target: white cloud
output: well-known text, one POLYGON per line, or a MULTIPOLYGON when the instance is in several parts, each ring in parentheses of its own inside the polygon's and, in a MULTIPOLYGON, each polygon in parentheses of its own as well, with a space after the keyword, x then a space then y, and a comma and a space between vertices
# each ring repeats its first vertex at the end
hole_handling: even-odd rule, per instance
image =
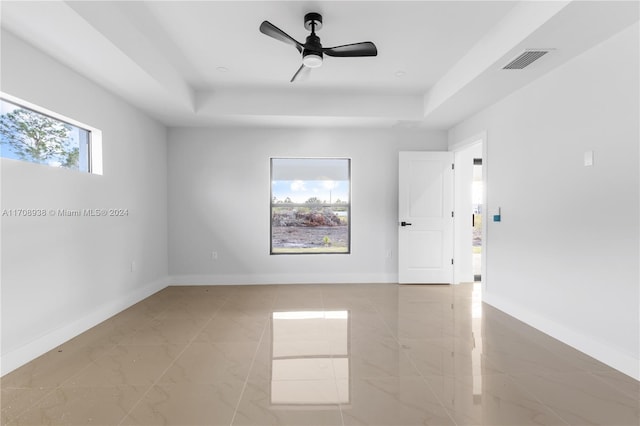
POLYGON ((305 182, 301 180, 296 180, 291 183, 291 190, 295 192, 304 191, 306 190, 305 186, 305 182))
POLYGON ((322 185, 324 189, 331 190, 336 188, 339 186, 339 182, 331 180, 326 180, 324 181, 323 181, 322 185))

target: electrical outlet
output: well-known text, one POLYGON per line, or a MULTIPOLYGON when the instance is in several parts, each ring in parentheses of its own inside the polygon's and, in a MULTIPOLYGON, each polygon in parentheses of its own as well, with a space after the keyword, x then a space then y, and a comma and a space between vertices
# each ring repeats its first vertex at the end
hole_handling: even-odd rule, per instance
POLYGON ((218 260, 218 253, 217 251, 213 251, 212 253, 211 251, 211 260, 218 260))
POLYGON ((593 166, 594 156, 594 155, 593 151, 586 151, 584 154, 584 166, 593 166))

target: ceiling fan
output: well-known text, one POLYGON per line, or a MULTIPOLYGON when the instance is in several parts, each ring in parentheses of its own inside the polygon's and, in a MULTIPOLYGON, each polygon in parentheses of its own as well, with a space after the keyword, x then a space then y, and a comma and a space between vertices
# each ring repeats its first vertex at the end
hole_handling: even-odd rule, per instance
POLYGON ((304 18, 304 28, 312 32, 306 39, 304 44, 297 41, 283 31, 267 21, 262 22, 260 26, 260 31, 266 35, 283 42, 294 46, 302 56, 302 64, 292 78, 291 82, 302 80, 306 78, 310 73, 311 69, 316 68, 321 66, 323 62, 323 55, 338 57, 354 57, 377 56, 377 49, 374 43, 368 41, 326 48, 321 45, 320 38, 314 33, 322 28, 322 16, 317 13, 307 13, 304 18))

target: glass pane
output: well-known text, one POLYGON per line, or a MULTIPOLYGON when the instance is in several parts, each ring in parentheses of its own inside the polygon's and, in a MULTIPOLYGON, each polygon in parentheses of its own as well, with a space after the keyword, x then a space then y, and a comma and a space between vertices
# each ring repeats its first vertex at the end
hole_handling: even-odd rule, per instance
POLYGON ((271 222, 271 254, 295 253, 349 253, 350 219, 350 159, 272 159, 271 222))
POLYGON ((85 172, 89 171, 89 159, 90 131, 78 127, 4 100, 0 100, 0 157, 19 160, 56 167, 61 167, 85 172))

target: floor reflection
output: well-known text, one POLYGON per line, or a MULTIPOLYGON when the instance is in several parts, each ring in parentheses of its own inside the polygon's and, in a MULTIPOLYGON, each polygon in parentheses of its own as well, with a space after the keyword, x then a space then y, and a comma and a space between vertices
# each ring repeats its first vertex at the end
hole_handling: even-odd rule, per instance
POLYGON ((480 282, 474 282, 471 294, 471 322, 473 342, 473 348, 471 352, 471 356, 473 380, 473 389, 474 403, 478 404, 481 400, 482 390, 482 343, 482 288, 480 282))
POLYGON ((247 426, 466 425, 504 426, 590 424, 639 426, 640 422, 640 383, 563 344, 481 301, 480 283, 450 286, 377 284, 186 287, 170 287, 2 378, 2 406, 0 422, 9 426, 51 424, 158 425, 162 424, 247 426))
POLYGON ((350 400, 350 341, 349 312, 345 310, 338 311, 289 311, 272 313, 271 366, 271 405, 294 406, 348 404, 350 400))

